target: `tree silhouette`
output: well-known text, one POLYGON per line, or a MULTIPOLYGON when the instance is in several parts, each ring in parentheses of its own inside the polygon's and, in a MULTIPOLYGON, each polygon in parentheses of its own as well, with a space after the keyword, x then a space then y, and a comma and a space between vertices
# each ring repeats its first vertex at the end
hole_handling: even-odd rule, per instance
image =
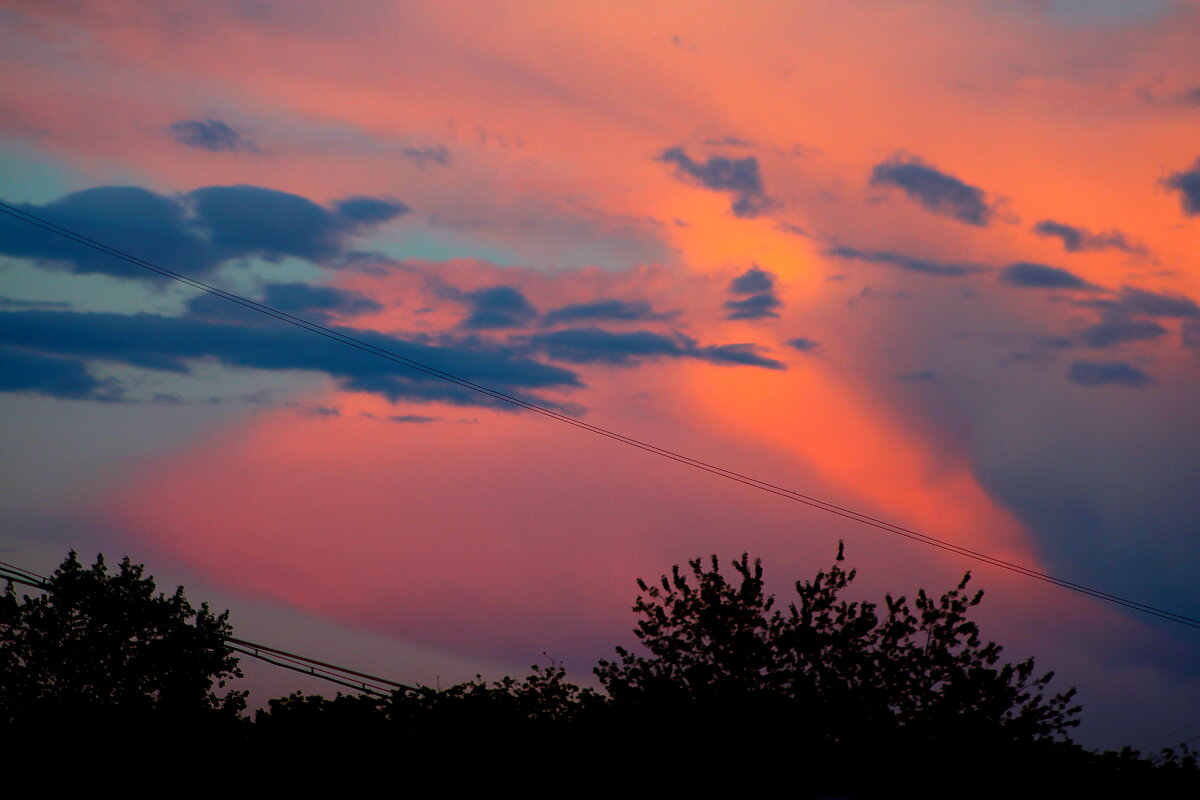
POLYGON ((44 593, 18 598, 11 580, 0 598, 0 724, 54 728, 56 737, 82 736, 142 725, 152 718, 157 724, 186 725, 197 731, 206 726, 236 721, 245 706, 245 692, 216 693, 228 680, 242 676, 238 664, 223 640, 232 633, 227 612, 216 616, 205 603, 195 609, 186 599, 181 586, 170 596, 158 592, 152 577, 144 577, 144 567, 124 558, 117 571, 110 573, 101 555, 90 569, 82 566, 73 550, 47 581, 44 593))
POLYGON ((966 592, 970 575, 937 599, 920 590, 914 602, 888 595, 883 606, 842 598, 857 573, 843 568, 841 546, 834 566, 795 584, 796 600, 782 609, 764 590, 761 563, 744 555, 733 563, 735 578, 727 579, 714 555, 708 565, 696 559, 651 584, 640 580, 635 633, 645 652, 617 647, 617 659, 601 661, 594 670, 613 702, 635 726, 651 720, 681 747, 693 751, 710 746, 723 752, 762 745, 765 730, 777 747, 806 754, 809 761, 828 764, 856 762, 865 752, 898 765, 920 752, 936 752, 964 764, 986 753, 990 761, 1012 756, 1016 750, 1049 753, 1069 746, 1068 730, 1077 724, 1073 690, 1046 696, 1052 673, 1036 676, 1033 660, 1002 664, 1000 645, 983 641, 969 614, 983 596, 966 592))

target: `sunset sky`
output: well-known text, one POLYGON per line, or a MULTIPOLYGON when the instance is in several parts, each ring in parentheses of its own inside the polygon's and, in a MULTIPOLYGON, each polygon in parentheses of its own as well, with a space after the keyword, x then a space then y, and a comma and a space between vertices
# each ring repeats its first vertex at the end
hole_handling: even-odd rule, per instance
MULTIPOLYGON (((992 555, 1195 618, 1200 605, 1200 5, 1184 0, 800 0, 793 2, 529 2, 0 0, 0 201, 181 273, 533 403, 992 555)), ((636 584, 694 556, 758 554, 777 593, 830 563, 842 538, 862 597, 950 588, 967 568, 988 595, 979 611, 985 635, 1079 688, 1085 745, 1154 748, 1200 734, 1200 634, 780 500, 637 451, 267 318, 6 217, 0 217, 0 559, 48 573, 67 553, 129 555, 166 584, 230 610, 238 635, 415 684, 498 677, 553 658, 578 682, 617 644, 630 644, 636 584)), ((310 684, 259 668, 250 675, 258 700, 310 684)))

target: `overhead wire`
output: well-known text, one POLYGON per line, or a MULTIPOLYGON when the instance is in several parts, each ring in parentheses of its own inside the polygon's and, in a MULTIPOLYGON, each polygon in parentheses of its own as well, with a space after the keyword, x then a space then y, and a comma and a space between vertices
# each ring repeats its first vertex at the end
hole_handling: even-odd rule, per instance
POLYGON ((734 482, 895 535, 1138 612, 1200 630, 1200 619, 1134 600, 1090 586, 1062 578, 926 534, 760 479, 589 423, 553 409, 459 377, 338 330, 302 318, 163 267, 0 201, 0 212, 26 223, 131 264, 274 318, 419 372, 585 431, 734 482))
MULTIPOLYGON (((381 697, 389 697, 394 691, 417 692, 418 688, 385 678, 347 668, 299 654, 270 646, 230 636, 222 636, 222 641, 229 650, 257 659, 273 666, 287 669, 329 682, 381 697)), ((53 592, 52 579, 0 560, 0 582, 9 581, 29 586, 47 592, 53 592)))

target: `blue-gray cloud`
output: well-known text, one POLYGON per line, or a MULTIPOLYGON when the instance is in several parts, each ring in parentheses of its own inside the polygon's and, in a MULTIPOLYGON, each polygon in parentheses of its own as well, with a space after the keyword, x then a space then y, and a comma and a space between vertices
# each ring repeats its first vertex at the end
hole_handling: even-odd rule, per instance
POLYGON ((423 147, 404 147, 401 152, 407 158, 415 162, 417 166, 423 169, 431 163, 446 167, 451 165, 452 161, 449 151, 445 146, 438 145, 423 147))
POLYGON ((1200 321, 1194 320, 1185 320, 1181 326, 1181 342, 1184 347, 1190 349, 1200 351, 1200 321))
POLYGON ((260 152, 254 142, 248 139, 226 123, 211 118, 204 120, 182 120, 171 124, 167 130, 176 141, 189 147, 217 152, 226 151, 260 152))
POLYGON ((1200 305, 1190 298, 1181 294, 1155 292, 1126 286, 1122 288, 1118 300, 1108 307, 1115 311, 1154 317, 1188 319, 1200 319, 1200 305))
POLYGON ((111 384, 97 379, 90 374, 84 361, 78 358, 45 355, 13 347, 0 346, 0 392, 33 393, 54 397, 70 399, 111 399, 114 390, 111 384))
POLYGON ((263 287, 263 303, 273 308, 293 314, 299 314, 311 319, 323 320, 334 314, 347 316, 375 312, 384 308, 381 304, 357 292, 331 287, 294 282, 290 283, 271 283, 263 287))
POLYGON ((1035 233, 1042 236, 1058 238, 1067 252, 1079 252, 1109 250, 1116 250, 1137 255, 1145 254, 1145 248, 1130 241, 1123 232, 1115 230, 1098 233, 1094 233, 1086 228, 1050 220, 1041 220, 1031 228, 1035 233))
POLYGON ((1200 159, 1190 169, 1178 172, 1171 175, 1164 181, 1165 185, 1180 192, 1182 208, 1187 215, 1200 215, 1200 159))
MULTIPOLYGON (((224 365, 269 370, 302 370, 326 373, 343 389, 376 393, 391 400, 441 401, 464 405, 506 406, 473 391, 295 327, 271 323, 249 324, 213 323, 197 317, 34 311, 0 313, 0 344, 32 358, 11 360, 6 381, 9 391, 36 391, 63 396, 76 391, 80 397, 95 395, 97 388, 73 367, 49 363, 45 359, 91 360, 187 374, 197 360, 214 360, 224 365)), ((569 370, 536 361, 511 348, 476 341, 431 343, 402 339, 367 330, 334 328, 367 344, 518 397, 547 403, 531 391, 582 386, 578 376, 569 370)))
POLYGON ((1093 387, 1112 385, 1130 388, 1142 388, 1152 383, 1151 377, 1141 370, 1125 362, 1119 361, 1100 362, 1084 361, 1076 361, 1070 365, 1067 375, 1069 380, 1082 386, 1093 387))
POLYGON ((888 251, 866 251, 846 246, 836 246, 825 253, 830 256, 898 267, 904 270, 942 277, 958 277, 980 272, 984 268, 976 265, 937 262, 888 251))
POLYGON ((732 197, 731 211, 738 217, 753 218, 771 207, 772 202, 764 190, 758 160, 753 156, 734 159, 714 155, 703 162, 695 161, 680 147, 666 149, 659 157, 660 161, 674 164, 677 168, 677 173, 711 190, 729 193, 732 197))
POLYGON ((342 219, 366 226, 372 226, 386 222, 411 211, 407 205, 399 201, 365 196, 353 196, 335 202, 334 207, 337 213, 342 219))
MULTIPOLYGON (((350 238, 381 222, 406 212, 408 207, 394 201, 353 197, 330 209, 297 195, 260 187, 242 185, 205 187, 181 196, 164 196, 139 187, 104 186, 75 192, 44 204, 16 204, 21 210, 164 267, 188 274, 205 273, 229 259, 255 256, 274 261, 289 256, 320 262, 342 254, 350 238)), ((119 277, 165 280, 160 276, 7 216, 0 217, 0 254, 54 263, 80 273, 103 273, 119 277)))
POLYGON ((999 278, 1002 282, 1018 288, 1058 289, 1094 289, 1095 287, 1067 270, 1037 263, 1019 262, 1010 265, 1001 270, 999 278))
POLYGON ((786 344, 802 352, 812 352, 820 348, 820 343, 807 337, 797 337, 787 341, 786 344))
POLYGON ((468 304, 470 312, 462 324, 465 328, 478 330, 520 327, 527 325, 534 321, 538 315, 537 311, 520 290, 512 286, 500 285, 457 294, 460 299, 468 304))
POLYGON ((648 302, 605 298, 592 301, 567 305, 547 312, 543 318, 542 323, 546 327, 583 322, 606 321, 655 321, 671 319, 678 314, 670 312, 655 312, 648 302))
POLYGON ((783 306, 782 302, 773 293, 760 293, 741 299, 727 301, 723 306, 729 311, 727 318, 733 320, 750 320, 780 317, 776 310, 783 306))
POLYGON ((727 319, 748 320, 780 317, 776 310, 784 305, 775 292, 776 279, 774 275, 754 265, 732 280, 728 288, 729 293, 736 295, 749 295, 741 298, 727 301, 723 307, 729 312, 727 319))
POLYGON ((576 363, 603 363, 619 366, 631 366, 648 359, 665 358, 693 358, 720 365, 739 366, 754 366, 779 370, 787 368, 782 362, 762 356, 753 344, 741 344, 701 346, 694 340, 680 334, 668 335, 648 331, 612 332, 597 328, 572 328, 527 337, 524 341, 534 350, 543 351, 552 359, 576 363))
POLYGON ((1138 315, 1162 318, 1200 319, 1200 305, 1186 295, 1170 293, 1161 293, 1125 286, 1121 290, 1117 298, 1082 301, 1078 305, 1099 310, 1109 315, 1138 315))
POLYGON ((239 185, 206 187, 191 192, 187 197, 205 226, 209 239, 218 250, 241 256, 254 255, 270 259, 289 256, 315 261, 329 258, 339 253, 346 237, 361 230, 407 212, 407 206, 391 201, 357 197, 341 201, 331 211, 301 196, 260 187, 239 185))
POLYGON ((892 186, 900 189, 911 199, 917 202, 930 212, 951 218, 963 223, 982 227, 988 225, 994 213, 993 209, 982 190, 966 183, 954 176, 940 171, 919 159, 911 157, 895 157, 874 166, 870 183, 875 186, 892 186))
POLYGON ((770 273, 760 268, 755 265, 731 281, 728 291, 737 294, 748 294, 772 291, 775 285, 775 277, 770 273))
POLYGON ((1157 323, 1147 320, 1134 320, 1123 318, 1110 318, 1102 321, 1086 328, 1080 333, 1080 337, 1087 346, 1096 349, 1104 349, 1130 342, 1149 340, 1157 338, 1167 333, 1166 329, 1157 323))

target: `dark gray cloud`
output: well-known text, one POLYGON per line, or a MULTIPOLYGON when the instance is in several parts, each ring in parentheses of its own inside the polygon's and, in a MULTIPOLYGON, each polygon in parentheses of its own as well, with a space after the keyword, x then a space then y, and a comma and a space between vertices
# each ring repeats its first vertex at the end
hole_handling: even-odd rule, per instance
POLYGON ((984 268, 976 265, 937 262, 888 251, 866 251, 846 246, 838 246, 826 251, 827 255, 838 258, 856 260, 899 267, 904 270, 942 277, 958 277, 980 272, 984 268))
POLYGON ((1164 182, 1165 186, 1179 191, 1181 195, 1181 202, 1184 212, 1189 215, 1200 215, 1200 159, 1190 169, 1171 174, 1164 182))
POLYGON ((405 147, 401 152, 407 158, 415 162, 423 170, 428 164, 436 164, 440 166, 447 167, 451 165, 452 161, 449 151, 445 146, 438 145, 423 147, 405 147))
POLYGON ((926 369, 909 373, 894 375, 893 378, 898 381, 905 382, 928 382, 936 379, 936 373, 932 370, 926 369))
POLYGON ((1042 236, 1058 238, 1067 252, 1078 252, 1108 250, 1117 250, 1136 255, 1142 255, 1146 252, 1145 248, 1130 241, 1123 232, 1115 230, 1098 233, 1094 233, 1086 228, 1049 220, 1043 220, 1036 223, 1032 228, 1035 233, 1042 236))
POLYGON ((649 303, 642 301, 629 301, 617 299, 600 299, 593 301, 568 305, 546 312, 541 324, 548 327, 583 322, 606 321, 653 321, 670 319, 678 315, 671 312, 655 312, 649 303))
POLYGON ((54 397, 70 399, 111 399, 113 386, 96 378, 88 372, 86 364, 82 359, 69 357, 49 356, 14 347, 0 346, 0 392, 34 393, 54 397))
POLYGON ((804 337, 798 337, 787 341, 786 344, 794 348, 803 352, 812 352, 820 348, 820 343, 814 340, 804 337))
MULTIPOLYGON (((105 186, 74 192, 43 205, 16 204, 24 211, 174 271, 193 274, 210 270, 228 259, 256 256, 270 260, 291 256, 317 262, 343 254, 349 238, 409 210, 402 203, 353 197, 330 209, 297 195, 256 186, 207 186, 182 196, 164 196, 139 187, 105 186)), ((103 273, 120 277, 159 280, 166 279, 8 216, 0 217, 0 254, 55 263, 81 273, 103 273)))
MULTIPOLYGON (((349 316, 380 311, 383 306, 360 293, 342 289, 305 283, 268 283, 262 287, 261 303, 274 309, 320 324, 328 324, 334 316, 349 316)), ((268 324, 268 316, 242 304, 205 292, 192 297, 186 305, 186 315, 207 322, 233 322, 252 325, 268 324)))
POLYGON ((729 312, 727 319, 749 320, 780 317, 776 310, 784 305, 775 292, 776 279, 774 275, 754 265, 732 280, 728 288, 729 293, 736 295, 749 295, 738 299, 730 300, 723 305, 729 312))
POLYGON ((783 307, 782 301, 772 293, 759 293, 742 299, 726 301, 724 308, 728 310, 727 318, 733 320, 750 320, 770 318, 779 318, 776 309, 783 307))
POLYGON ((694 160, 681 147, 666 149, 660 156, 658 160, 676 165, 678 174, 690 179, 711 190, 730 193, 732 197, 731 211, 738 217, 754 218, 772 206, 772 201, 765 193, 757 159, 751 156, 737 159, 713 156, 702 162, 694 160))
POLYGON ((41 301, 17 299, 8 297, 0 297, 0 310, 25 310, 44 309, 65 310, 71 308, 71 303, 62 301, 41 301))
POLYGON ((1080 337, 1087 346, 1096 349, 1104 349, 1130 342, 1154 339, 1167 333, 1166 329, 1157 323, 1147 320, 1134 320, 1123 318, 1112 318, 1104 320, 1085 329, 1080 333, 1080 337))
POLYGON ((1194 350, 1200 351, 1200 321, 1194 320, 1185 320, 1181 326, 1181 342, 1184 347, 1194 350))
POLYGON ((182 120, 171 124, 167 130, 176 141, 189 147, 217 152, 226 151, 260 152, 254 142, 248 139, 226 123, 211 118, 204 120, 182 120))
MULTIPOLYGON (((15 360, 4 374, 11 391, 44 391, 95 393, 96 389, 70 367, 42 362, 49 358, 98 361, 187 374, 197 360, 214 360, 224 365, 265 370, 302 370, 326 373, 343 389, 377 393, 391 400, 442 401, 465 405, 508 407, 478 393, 290 325, 213 323, 194 317, 34 311, 0 313, 0 344, 37 356, 40 360, 15 360)), ((539 362, 508 348, 475 341, 432 343, 402 339, 367 330, 334 328, 366 344, 512 395, 547 403, 529 392, 544 389, 581 387, 575 372, 539 362)))
MULTIPOLYGON (((221 256, 187 218, 185 206, 177 200, 141 188, 108 186, 89 189, 69 194, 43 205, 13 204, 23 211, 181 272, 195 273, 210 268, 220 261, 221 256)), ((106 273, 124 277, 159 278, 153 274, 5 215, 0 218, 0 253, 9 256, 61 262, 82 273, 106 273)))
POLYGON ((792 235, 810 238, 810 235, 807 230, 800 226, 792 223, 782 221, 774 225, 774 229, 792 235))
POLYGON ((1067 376, 1070 381, 1086 387, 1097 387, 1111 385, 1133 388, 1143 388, 1153 382, 1149 375, 1136 367, 1121 361, 1098 362, 1086 361, 1076 361, 1070 365, 1067 376))
POLYGON ((399 201, 365 196, 353 196, 337 201, 333 204, 337 213, 342 219, 358 223, 365 226, 371 226, 386 222, 411 211, 407 205, 399 201))
POLYGON ((1065 269, 1030 262, 1018 262, 1001 269, 1000 280, 1008 285, 1021 288, 1072 289, 1094 289, 1095 287, 1065 269))
POLYGON ((779 370, 787 368, 780 362, 760 355, 759 348, 751 344, 741 344, 700 346, 696 341, 680 334, 668 335, 646 331, 614 332, 596 328, 572 328, 531 336, 524 340, 533 349, 545 352, 552 359, 576 363, 603 363, 620 366, 630 366, 645 360, 659 358, 693 358, 720 365, 741 366, 754 366, 779 370))
POLYGON ((240 185, 207 187, 195 190, 186 196, 206 229, 209 239, 216 248, 237 256, 254 255, 270 259, 292 256, 312 261, 326 259, 340 253, 346 237, 407 212, 409 207, 394 201, 357 197, 339 201, 331 211, 301 196, 260 187, 240 185))
POLYGON ((772 291, 775 285, 775 276, 755 265, 731 281, 728 291, 735 294, 748 294, 772 291))
POLYGON ((1122 288, 1117 298, 1087 301, 1079 303, 1079 305, 1100 310, 1111 315, 1138 315, 1162 318, 1200 319, 1200 305, 1190 298, 1182 294, 1160 293, 1126 286, 1122 288))
POLYGON ((464 328, 480 330, 521 327, 532 323, 538 315, 537 311, 520 290, 511 286, 502 285, 479 289, 459 294, 459 298, 470 306, 470 312, 462 324, 464 328))
POLYGON ((749 147, 753 146, 753 142, 748 140, 733 136, 727 136, 722 138, 712 138, 704 140, 704 144, 708 146, 721 147, 749 147))
POLYGON ((369 313, 381 310, 384 306, 357 292, 326 286, 317 286, 305 283, 271 283, 264 286, 263 303, 276 309, 294 314, 306 314, 309 318, 318 317, 324 319, 333 314, 350 315, 369 313))
POLYGON ((911 199, 917 202, 930 212, 951 218, 963 223, 982 227, 988 225, 994 213, 983 191, 914 157, 895 157, 875 166, 872 171, 871 184, 875 186, 892 186, 900 189, 911 199))

